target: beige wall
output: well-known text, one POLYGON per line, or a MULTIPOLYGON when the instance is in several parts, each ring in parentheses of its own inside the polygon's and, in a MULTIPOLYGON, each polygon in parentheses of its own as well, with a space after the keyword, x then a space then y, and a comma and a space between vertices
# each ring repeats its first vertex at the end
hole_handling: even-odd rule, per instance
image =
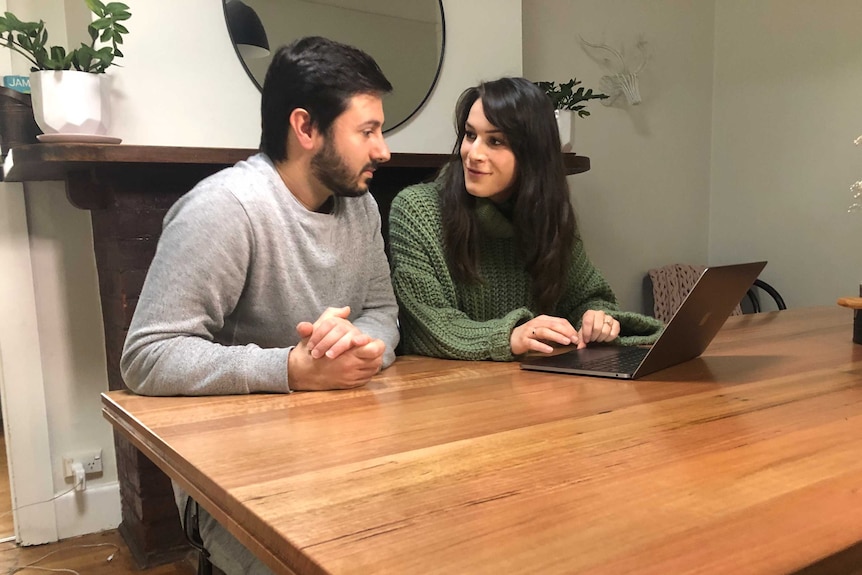
POLYGON ((855 147, 852 140, 862 133, 862 33, 862 4, 857 0, 837 0, 815 3, 798 0, 719 0, 716 4, 716 51, 713 135, 713 173, 710 215, 710 260, 719 263, 762 257, 770 262, 762 276, 779 288, 790 306, 834 304, 837 297, 857 294, 862 277, 862 213, 846 213, 850 200, 849 185, 862 178, 862 147, 855 147))
POLYGON ((524 72, 529 79, 563 81, 576 76, 585 87, 598 89, 603 68, 580 48, 579 38, 625 50, 632 62, 636 62, 635 42, 641 37, 647 41, 650 58, 640 76, 641 105, 633 107, 621 103, 609 108, 594 100, 587 104, 592 116, 576 120, 575 151, 591 159, 591 171, 568 178, 580 227, 589 255, 611 284, 625 308, 641 310, 642 279, 649 268, 673 262, 705 262, 707 258, 712 94, 713 7, 711 2, 680 0, 523 0, 524 72))
POLYGON ((855 0, 814 3, 795 0, 524 0, 524 71, 529 78, 561 80, 574 75, 597 87, 600 69, 578 46, 578 36, 631 50, 634 40, 641 35, 648 41, 652 57, 640 78, 643 103, 639 108, 606 108, 592 103, 593 116, 577 124, 577 151, 592 158, 592 171, 569 179, 588 251, 611 282, 626 308, 641 308, 641 278, 651 266, 675 262, 720 264, 757 259, 770 260, 762 277, 779 288, 790 306, 833 304, 837 296, 856 294, 862 275, 862 214, 846 214, 850 185, 862 176, 862 149, 853 147, 852 140, 862 132, 862 108, 858 103, 862 87, 862 36, 858 33, 862 4, 855 0))

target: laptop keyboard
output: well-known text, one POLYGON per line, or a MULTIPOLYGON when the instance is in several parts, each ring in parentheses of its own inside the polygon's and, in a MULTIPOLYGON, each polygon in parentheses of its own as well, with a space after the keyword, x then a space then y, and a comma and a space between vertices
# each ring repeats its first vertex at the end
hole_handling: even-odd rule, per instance
POLYGON ((615 355, 602 357, 589 360, 581 360, 579 368, 592 371, 623 373, 633 373, 641 363, 648 350, 644 348, 632 347, 620 348, 619 353, 615 355))

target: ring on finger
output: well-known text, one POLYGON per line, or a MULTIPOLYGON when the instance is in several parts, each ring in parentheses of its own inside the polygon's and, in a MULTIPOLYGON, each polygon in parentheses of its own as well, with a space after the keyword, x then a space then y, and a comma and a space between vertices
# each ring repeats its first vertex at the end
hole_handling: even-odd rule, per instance
POLYGON ((614 321, 613 318, 609 317, 605 317, 604 320, 604 324, 607 325, 612 325, 613 321, 614 321))

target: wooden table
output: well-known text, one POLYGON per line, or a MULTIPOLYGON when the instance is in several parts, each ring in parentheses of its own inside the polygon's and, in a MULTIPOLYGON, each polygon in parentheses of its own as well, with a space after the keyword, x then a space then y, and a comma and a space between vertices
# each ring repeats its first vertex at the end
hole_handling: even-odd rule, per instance
POLYGON ((520 371, 517 364, 448 361, 404 356, 364 388, 352 391, 199 398, 147 398, 116 390, 103 395, 104 416, 264 560, 280 573, 432 574, 711 573, 847 573, 862 565, 862 348, 851 342, 851 313, 838 307, 789 310, 731 318, 703 357, 633 382, 520 371))

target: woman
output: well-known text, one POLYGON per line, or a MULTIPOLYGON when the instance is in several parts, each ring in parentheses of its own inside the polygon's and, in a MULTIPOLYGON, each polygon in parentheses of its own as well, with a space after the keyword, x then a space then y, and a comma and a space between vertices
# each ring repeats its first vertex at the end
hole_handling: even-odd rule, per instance
POLYGON ((465 90, 456 107, 457 143, 452 157, 435 182, 408 187, 395 198, 390 213, 390 235, 394 289, 400 305, 405 352, 454 359, 510 361, 527 352, 550 353, 556 346, 620 340, 624 344, 652 343, 663 325, 653 318, 619 310, 613 291, 587 258, 579 236, 569 195, 559 137, 550 100, 540 89, 524 78, 502 78, 465 90))

